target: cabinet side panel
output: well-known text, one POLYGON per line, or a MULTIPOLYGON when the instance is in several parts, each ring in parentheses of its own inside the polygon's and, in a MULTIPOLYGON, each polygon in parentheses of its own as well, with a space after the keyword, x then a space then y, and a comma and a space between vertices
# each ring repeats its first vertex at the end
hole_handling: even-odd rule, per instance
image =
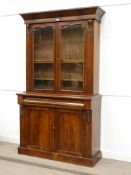
POLYGON ((93 93, 94 95, 99 94, 99 65, 100 67, 99 62, 99 53, 100 47, 99 49, 100 45, 100 42, 99 44, 100 40, 100 23, 98 21, 94 21, 94 53, 93 68, 93 93))
POLYGON ((92 156, 95 156, 100 150, 100 132, 101 116, 101 98, 100 96, 92 100, 92 156))

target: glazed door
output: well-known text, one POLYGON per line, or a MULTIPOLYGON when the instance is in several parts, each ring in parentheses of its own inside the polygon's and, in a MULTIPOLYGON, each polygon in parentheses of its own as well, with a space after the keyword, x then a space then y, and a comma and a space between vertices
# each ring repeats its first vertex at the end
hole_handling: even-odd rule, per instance
POLYGON ((38 149, 45 151, 53 151, 54 149, 54 129, 53 131, 54 123, 54 114, 53 110, 47 108, 35 107, 26 107, 28 106, 24 107, 24 112, 22 108, 21 110, 21 114, 24 113, 21 116, 21 146, 23 146, 23 144, 27 144, 25 145, 31 148, 38 149))
MULTIPOLYGON (((86 69, 85 58, 85 23, 82 21, 78 21, 76 22, 64 22, 41 24, 36 24, 32 25, 32 58, 33 62, 32 67, 32 79, 31 84, 33 91, 43 92, 44 91, 55 92, 80 94, 84 92, 85 86, 85 73, 84 73, 86 69)), ((27 74, 28 76, 28 69, 27 74)))
POLYGON ((55 77, 55 28, 54 24, 40 24, 38 25, 33 25, 32 29, 33 31, 32 40, 33 38, 33 82, 33 89, 39 91, 46 90, 52 91, 55 89, 55 85, 54 81, 55 77))
POLYGON ((66 22, 60 23, 60 28, 59 26, 60 32, 60 87, 60 91, 65 92, 69 92, 70 91, 78 93, 82 92, 84 89, 84 23, 79 21, 77 22, 66 22))
POLYGON ((84 113, 86 112, 81 112, 74 110, 59 110, 57 116, 57 133, 56 150, 58 153, 63 154, 75 156, 79 157, 83 156, 86 157, 90 155, 91 147, 91 135, 90 137, 91 131, 91 118, 90 112, 84 113))

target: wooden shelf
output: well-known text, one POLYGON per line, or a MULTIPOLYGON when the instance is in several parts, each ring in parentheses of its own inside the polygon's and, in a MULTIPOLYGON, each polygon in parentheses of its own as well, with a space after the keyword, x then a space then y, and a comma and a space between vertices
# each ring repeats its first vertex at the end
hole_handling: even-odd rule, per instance
POLYGON ((38 64, 43 64, 48 63, 46 64, 50 63, 48 64, 53 64, 55 63, 51 60, 35 60, 35 62, 33 63, 38 64))
POLYGON ((34 78, 34 80, 42 80, 40 81, 44 80, 49 81, 54 81, 54 79, 52 78, 34 78))
MULTIPOLYGON (((84 63, 84 60, 61 60, 61 63, 66 63, 66 64, 70 63, 73 64, 80 63, 84 63)), ((46 63, 54 64, 54 61, 46 60, 35 60, 35 63, 39 64, 40 62, 40 64, 43 63, 43 64, 46 63)))
POLYGON ((80 63, 84 63, 84 60, 80 60, 70 59, 68 60, 61 60, 61 63, 66 63, 66 64, 70 63, 73 64, 80 63))
MULTIPOLYGON (((61 79, 61 81, 72 81, 79 82, 83 82, 83 80, 77 79, 61 79)), ((41 80, 54 81, 54 79, 52 78, 33 78, 36 80, 41 80)))
POLYGON ((65 79, 61 79, 61 81, 72 81, 79 82, 83 82, 83 80, 77 79, 67 79, 63 78, 65 79))

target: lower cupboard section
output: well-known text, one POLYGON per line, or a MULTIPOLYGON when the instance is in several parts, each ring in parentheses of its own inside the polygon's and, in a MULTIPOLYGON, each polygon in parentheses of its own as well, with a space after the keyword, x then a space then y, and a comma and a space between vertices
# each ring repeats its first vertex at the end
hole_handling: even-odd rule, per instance
POLYGON ((100 159, 101 155, 100 151, 96 151, 96 153, 92 156, 92 110, 87 111, 70 109, 54 109, 50 107, 41 107, 21 105, 20 110, 20 146, 18 150, 19 153, 29 155, 40 157, 47 158, 54 160, 58 160, 73 163, 89 166, 92 166, 100 159))

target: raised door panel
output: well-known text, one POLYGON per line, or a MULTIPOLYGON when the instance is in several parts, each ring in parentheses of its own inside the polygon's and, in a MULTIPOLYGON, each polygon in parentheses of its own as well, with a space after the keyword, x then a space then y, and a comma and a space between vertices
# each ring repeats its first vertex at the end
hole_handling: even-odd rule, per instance
POLYGON ((46 151, 52 151, 53 149, 53 144, 54 146, 53 139, 53 134, 52 130, 54 118, 53 119, 53 114, 52 110, 44 109, 40 108, 34 109, 36 108, 30 108, 30 110, 28 110, 29 126, 28 131, 29 129, 29 145, 33 148, 40 149, 46 151))
POLYGON ((84 148, 84 123, 83 112, 76 112, 73 110, 59 110, 58 114, 57 115, 57 152, 64 154, 76 156, 80 156, 83 154, 84 148))

